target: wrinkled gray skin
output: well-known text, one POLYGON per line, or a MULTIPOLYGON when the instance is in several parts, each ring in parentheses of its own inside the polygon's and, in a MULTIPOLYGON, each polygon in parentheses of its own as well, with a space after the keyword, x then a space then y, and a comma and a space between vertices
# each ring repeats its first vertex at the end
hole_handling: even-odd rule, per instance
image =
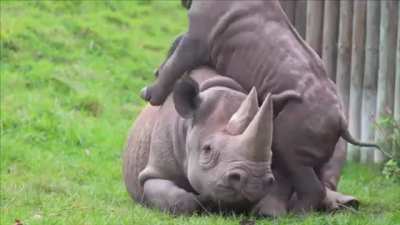
MULTIPOLYGON (((272 102, 267 99, 259 109, 255 89, 248 95, 243 94, 242 87, 230 79, 216 75, 214 71, 204 67, 191 72, 191 76, 201 84, 201 91, 198 95, 196 85, 187 80, 181 81, 174 90, 174 98, 169 98, 162 107, 147 106, 137 118, 128 139, 124 156, 124 178, 128 191, 135 200, 142 203, 159 209, 177 214, 191 213, 197 210, 230 210, 250 212, 263 216, 262 211, 273 212, 280 207, 286 207, 282 202, 269 202, 260 206, 261 200, 267 193, 273 181, 273 175, 282 176, 278 170, 271 173, 270 165, 271 161, 272 115, 272 102)), ((331 191, 331 198, 326 199, 324 206, 329 209, 334 209, 339 204, 354 201, 352 197, 331 191)), ((296 93, 288 91, 282 94, 270 97, 274 104, 284 104, 288 101, 301 101, 296 93)))
POLYGON ((147 107, 138 118, 130 136, 124 158, 124 169, 125 181, 129 191, 136 200, 156 208, 178 214, 185 213, 191 213, 201 207, 250 211, 265 194, 274 181, 274 177, 271 170, 271 156, 273 110, 272 103, 290 100, 299 101, 299 97, 296 93, 289 91, 278 95, 267 97, 260 107, 257 98, 257 94, 254 88, 247 96, 239 84, 230 79, 216 75, 214 71, 205 67, 192 71, 190 76, 196 80, 185 79, 178 82, 173 91, 173 96, 169 97, 161 107, 147 107), (197 83, 200 83, 200 91, 197 83))
MULTIPOLYGON (((285 201, 292 192, 292 186, 298 195, 292 206, 295 212, 304 212, 318 207, 327 194, 323 183, 327 182, 324 177, 323 166, 337 166, 344 161, 337 161, 333 164, 326 163, 331 159, 340 137, 352 143, 364 146, 377 147, 376 145, 359 143, 352 138, 347 129, 347 123, 333 82, 328 78, 320 58, 300 37, 290 23, 277 0, 229 1, 219 1, 215 0, 201 1, 194 0, 189 11, 189 29, 177 46, 176 50, 166 62, 160 67, 155 84, 142 91, 142 96, 153 105, 162 105, 177 80, 185 71, 189 71, 201 65, 207 64, 216 69, 217 73, 231 78, 236 81, 248 91, 254 86, 259 90, 258 98, 263 101, 268 93, 279 94, 289 90, 295 91, 302 96, 303 102, 290 101, 274 121, 273 146, 275 164, 284 175, 278 176, 276 187, 272 187, 270 192, 260 204, 260 209, 266 208, 261 205, 285 201), (291 185, 279 185, 288 183, 278 177, 289 177, 291 185)), ((269 214, 283 214, 283 209, 276 212, 259 212, 269 214)), ((342 156, 341 150, 337 154, 342 156)))

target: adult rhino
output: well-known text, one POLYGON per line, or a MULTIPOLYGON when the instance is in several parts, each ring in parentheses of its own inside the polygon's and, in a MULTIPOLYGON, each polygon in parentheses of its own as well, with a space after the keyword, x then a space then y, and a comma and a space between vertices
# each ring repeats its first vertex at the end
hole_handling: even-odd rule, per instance
POLYGON ((197 81, 187 78, 178 82, 171 97, 167 99, 161 107, 150 106, 145 108, 138 118, 128 141, 127 148, 124 158, 124 169, 125 181, 129 192, 135 200, 157 208, 175 213, 190 213, 203 206, 239 210, 250 210, 264 195, 275 180, 271 170, 272 122, 273 118, 272 101, 281 102, 291 98, 298 102, 300 96, 290 91, 274 96, 267 97, 260 108, 255 88, 247 95, 235 81, 216 75, 214 71, 207 68, 202 68, 192 71, 190 76, 197 81))
MULTIPOLYGON (((269 93, 280 94, 288 90, 296 92, 302 96, 302 102, 291 101, 275 119, 272 148, 274 152, 274 162, 284 174, 283 178, 289 178, 291 185, 279 185, 287 182, 278 178, 276 184, 263 202, 267 205, 287 199, 291 195, 293 187, 298 197, 293 206, 295 212, 303 212, 317 208, 326 195, 324 184, 332 184, 330 180, 324 178, 324 166, 342 167, 345 155, 343 145, 335 151, 335 147, 340 137, 356 145, 372 147, 379 147, 373 144, 363 143, 354 140, 348 132, 346 119, 334 83, 328 78, 321 59, 304 41, 298 34, 285 15, 278 0, 227 1, 211 0, 205 1, 193 0, 189 13, 189 28, 180 41, 170 58, 159 68, 156 83, 142 90, 142 97, 154 105, 162 104, 176 82, 184 73, 206 63, 216 69, 217 73, 231 78, 236 81, 248 91, 254 86, 259 90, 258 98, 263 101, 269 93), (334 152, 337 153, 338 160, 328 163, 334 152)), ((335 174, 332 187, 334 189, 339 175, 335 174)), ((268 214, 282 214, 284 210, 277 212, 264 212, 268 214)), ((332 171, 339 172, 340 168, 332 171)))
MULTIPOLYGON (((288 101, 301 101, 298 95, 290 90, 279 95, 267 97, 259 109, 255 88, 247 96, 240 85, 230 79, 218 75, 211 69, 204 67, 193 71, 189 74, 196 82, 190 79, 185 79, 177 83, 172 96, 161 107, 147 106, 138 117, 128 139, 124 156, 124 177, 127 188, 132 197, 137 201, 144 204, 177 214, 189 213, 206 208, 211 209, 243 211, 251 211, 257 215, 263 216, 265 211, 269 212, 286 203, 264 204, 262 200, 273 183, 274 176, 281 176, 280 170, 271 172, 271 156, 273 108, 273 103, 283 105, 288 101)), ((325 206, 330 209, 338 200, 342 203, 352 201, 352 197, 342 195, 336 192, 332 192, 331 198, 326 199, 325 206)))

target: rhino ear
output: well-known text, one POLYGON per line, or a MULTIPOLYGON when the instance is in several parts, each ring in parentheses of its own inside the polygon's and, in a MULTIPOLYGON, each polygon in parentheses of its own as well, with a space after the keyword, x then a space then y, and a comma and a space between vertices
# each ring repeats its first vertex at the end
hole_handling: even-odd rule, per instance
POLYGON ((200 102, 199 93, 199 87, 198 83, 188 76, 186 77, 181 79, 175 84, 173 92, 173 99, 176 111, 184 118, 188 118, 192 117, 200 102))
POLYGON ((184 8, 189 9, 190 9, 190 8, 192 1, 193 0, 181 0, 181 4, 184 8))

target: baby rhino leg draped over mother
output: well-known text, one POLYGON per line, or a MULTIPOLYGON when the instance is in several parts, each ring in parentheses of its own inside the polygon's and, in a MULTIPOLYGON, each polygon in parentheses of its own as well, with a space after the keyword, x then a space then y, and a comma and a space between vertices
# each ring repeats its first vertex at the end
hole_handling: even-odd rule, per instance
POLYGON ((189 34, 184 34, 183 36, 179 36, 174 43, 175 49, 170 50, 169 56, 157 72, 157 79, 153 85, 146 87, 142 90, 141 97, 148 101, 153 105, 161 105, 165 100, 171 91, 176 81, 186 72, 194 69, 199 66, 206 64, 208 57, 207 46, 204 41, 189 34))

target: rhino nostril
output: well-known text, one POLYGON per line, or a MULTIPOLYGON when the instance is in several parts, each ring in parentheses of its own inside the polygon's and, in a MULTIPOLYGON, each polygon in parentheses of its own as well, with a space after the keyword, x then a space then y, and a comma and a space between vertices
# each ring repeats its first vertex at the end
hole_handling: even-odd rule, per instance
POLYGON ((266 180, 266 184, 269 186, 273 185, 275 182, 275 178, 271 176, 272 177, 267 177, 266 180))
POLYGON ((233 172, 234 173, 230 173, 228 176, 228 180, 231 182, 236 182, 236 183, 240 182, 241 178, 241 175, 239 173, 233 172))

